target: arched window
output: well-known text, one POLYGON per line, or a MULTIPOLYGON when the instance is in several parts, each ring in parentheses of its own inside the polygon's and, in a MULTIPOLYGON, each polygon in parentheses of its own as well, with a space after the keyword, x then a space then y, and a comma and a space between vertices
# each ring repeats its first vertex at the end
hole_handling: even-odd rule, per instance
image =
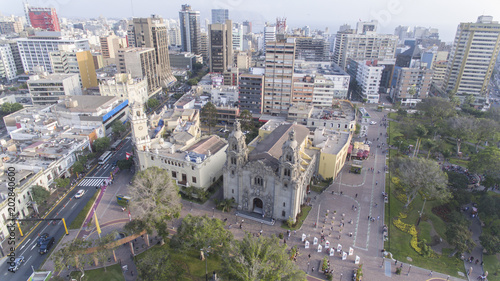
POLYGON ((254 183, 256 185, 263 186, 263 179, 261 177, 257 176, 256 178, 255 176, 254 183))
POLYGON ((237 150, 237 145, 235 142, 232 146, 232 150, 237 150))
POLYGON ((286 161, 291 162, 292 160, 292 155, 289 153, 287 153, 286 156, 286 161))
POLYGON ((284 171, 284 176, 289 176, 290 178, 291 174, 291 170, 289 168, 285 168, 284 171))
POLYGON ((235 157, 231 157, 231 163, 232 165, 236 165, 237 163, 237 159, 235 157))

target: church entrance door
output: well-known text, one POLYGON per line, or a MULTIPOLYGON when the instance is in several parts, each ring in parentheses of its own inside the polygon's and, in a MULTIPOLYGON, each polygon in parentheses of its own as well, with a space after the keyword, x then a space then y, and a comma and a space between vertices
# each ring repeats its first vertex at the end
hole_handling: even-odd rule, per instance
POLYGON ((253 201, 253 212, 260 214, 263 214, 263 203, 261 199, 257 198, 256 197, 253 201))

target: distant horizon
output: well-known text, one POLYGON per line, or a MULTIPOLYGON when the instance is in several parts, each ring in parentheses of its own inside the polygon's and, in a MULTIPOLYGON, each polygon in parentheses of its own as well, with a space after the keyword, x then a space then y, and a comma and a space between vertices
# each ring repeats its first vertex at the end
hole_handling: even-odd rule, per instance
MULTIPOLYGON (((200 12, 200 26, 205 27, 205 19, 211 20, 211 9, 229 9, 229 18, 236 22, 251 21, 253 25, 253 32, 257 33, 261 32, 266 22, 274 23, 277 17, 286 17, 289 29, 301 28, 307 25, 312 29, 324 30, 328 26, 330 34, 335 34, 341 24, 350 24, 353 29, 358 21, 370 21, 374 19, 379 21, 377 33, 393 34, 395 27, 400 25, 412 28, 416 26, 438 28, 440 40, 449 43, 453 41, 457 27, 462 22, 475 22, 479 16, 484 15, 492 16, 494 21, 500 21, 500 1, 490 0, 478 0, 472 4, 468 1, 463 0, 449 1, 439 1, 423 0, 416 2, 405 0, 359 0, 355 2, 346 3, 337 0, 329 1, 310 1, 306 4, 302 1, 292 0, 288 1, 280 0, 269 1, 257 0, 252 1, 234 0, 201 0, 185 1, 173 0, 169 1, 145 0, 140 1, 134 0, 124 2, 116 0, 101 1, 93 0, 32 0, 28 3, 33 6, 55 7, 59 18, 78 19, 87 19, 101 17, 123 19, 134 17, 148 17, 152 14, 157 14, 166 19, 178 19, 178 14, 183 4, 191 5, 192 9, 200 12), (96 14, 96 6, 100 8, 96 14)), ((24 16, 23 3, 19 2, 11 4, 3 0, 0 3, 0 10, 3 16, 24 16)))

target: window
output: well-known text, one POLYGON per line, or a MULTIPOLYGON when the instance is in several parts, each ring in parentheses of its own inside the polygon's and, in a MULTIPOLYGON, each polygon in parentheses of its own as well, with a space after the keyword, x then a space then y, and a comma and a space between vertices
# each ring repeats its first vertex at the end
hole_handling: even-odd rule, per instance
POLYGON ((237 163, 237 161, 235 157, 231 157, 231 163, 232 165, 236 165, 237 163))
POLYGON ((291 154, 287 154, 286 157, 286 161, 291 162, 292 161, 292 157, 291 154))
POLYGON ((257 185, 263 186, 263 181, 261 177, 256 177, 254 180, 254 184, 257 185))
POLYGON ((283 201, 283 207, 287 206, 286 205, 285 201, 284 203, 283 201))
POLYGON ((231 170, 231 175, 235 176, 234 175, 234 170, 231 170))
POLYGON ((196 177, 193 176, 192 179, 192 183, 196 183, 197 181, 196 182, 196 177))
POLYGON ((234 189, 232 189, 232 194, 234 194, 234 189))
POLYGON ((289 176, 290 177, 291 176, 291 172, 290 169, 286 168, 284 170, 284 176, 289 176))
POLYGON ((154 160, 154 156, 151 156, 151 160, 154 160))
POLYGON ((175 178, 173 179, 177 178, 177 174, 176 171, 172 171, 172 178, 175 178))
POLYGON ((232 144, 233 150, 237 150, 237 144, 233 144, 233 146, 232 144))
POLYGON ((286 217, 286 212, 284 211, 282 211, 282 217, 286 217))

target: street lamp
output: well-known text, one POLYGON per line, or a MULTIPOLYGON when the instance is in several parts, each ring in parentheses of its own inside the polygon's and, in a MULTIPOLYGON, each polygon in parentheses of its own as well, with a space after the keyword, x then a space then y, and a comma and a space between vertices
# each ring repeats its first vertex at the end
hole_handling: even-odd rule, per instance
POLYGON ((342 281, 343 273, 341 273, 340 276, 340 281, 342 281))
POLYGON ((206 247, 199 250, 202 251, 204 253, 204 257, 206 262, 206 281, 208 281, 208 267, 207 265, 208 253, 210 253, 210 250, 211 246, 207 246, 209 247, 206 247))
POLYGON ((213 217, 212 215, 213 219, 215 215, 215 208, 211 208, 213 209, 213 217))

